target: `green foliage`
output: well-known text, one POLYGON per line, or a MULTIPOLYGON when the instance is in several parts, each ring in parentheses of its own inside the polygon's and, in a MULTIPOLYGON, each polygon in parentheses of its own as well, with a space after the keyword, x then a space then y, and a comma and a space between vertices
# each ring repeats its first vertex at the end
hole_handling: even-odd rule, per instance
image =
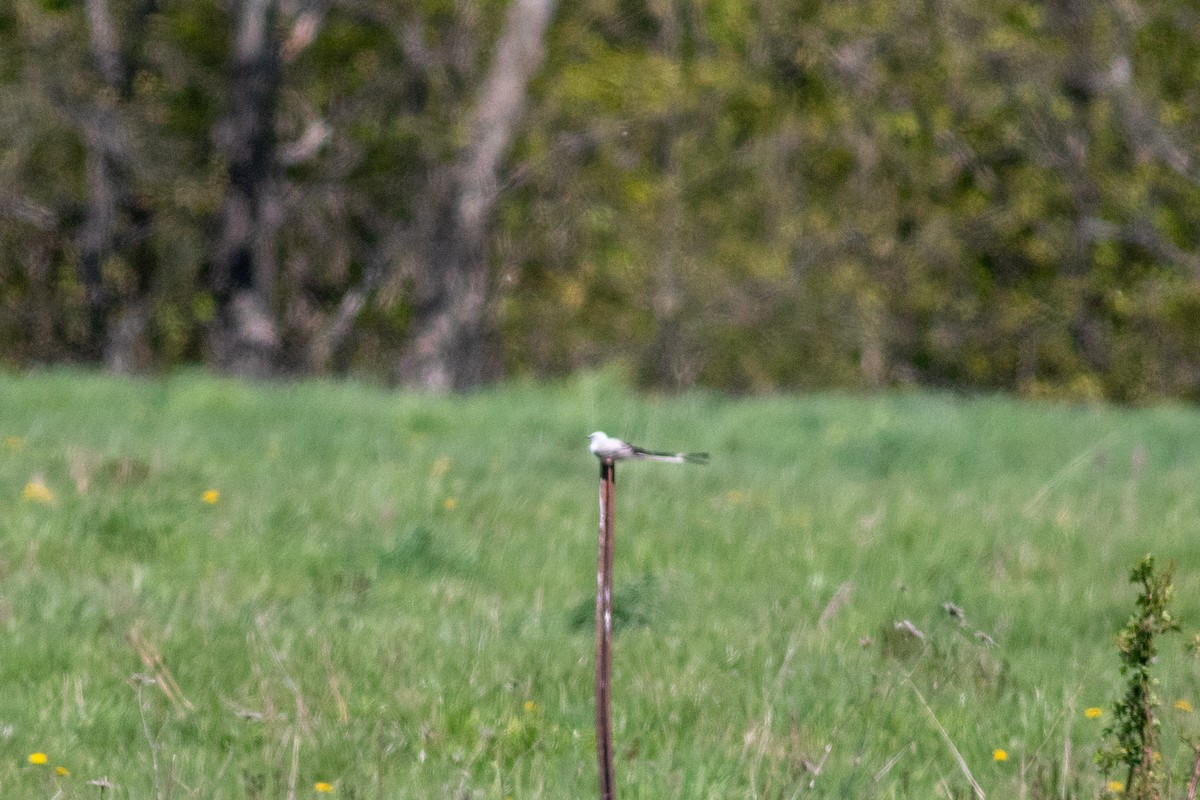
POLYGON ((1158 654, 1157 638, 1180 628, 1168 609, 1174 595, 1173 566, 1156 571, 1153 555, 1146 555, 1130 572, 1130 582, 1140 586, 1135 612, 1118 634, 1117 643, 1121 661, 1120 673, 1125 677, 1125 694, 1113 704, 1114 719, 1104 730, 1109 743, 1097 753, 1097 759, 1106 778, 1119 770, 1124 770, 1126 796, 1144 800, 1160 797, 1165 783, 1158 746, 1160 724, 1158 710, 1161 702, 1156 692, 1157 681, 1151 671, 1158 654))
MULTIPOLYGON (((738 392, 815 387, 943 386, 1013 390, 1036 397, 1144 402, 1163 397, 1200 398, 1196 309, 1200 193, 1190 166, 1200 160, 1200 82, 1195 49, 1200 23, 1164 0, 1140 4, 1136 26, 1117 5, 1046 7, 1018 0, 931 5, 879 0, 856 4, 711 0, 690 4, 584 0, 560 5, 506 171, 489 247, 505 365, 511 374, 553 375, 612 362, 656 388, 702 385, 738 392)), ((140 366, 172 366, 206 359, 205 336, 218 321, 202 312, 217 213, 228 178, 222 147, 235 24, 228 4, 188 0, 158 6, 138 27, 125 25, 144 5, 110 3, 132 84, 123 94, 104 89, 83 4, 41 0, 0 8, 0 186, 0 361, 18 364, 81 359, 91 346, 77 258, 89 195, 87 120, 101 115, 118 121, 120 169, 142 217, 116 221, 111 324, 145 314, 140 366)), ((275 24, 283 66, 275 140, 271 307, 283 339, 287 371, 387 376, 411 326, 414 274, 434 268, 388 238, 444 214, 437 176, 460 152, 508 4, 333 2, 319 15, 283 5, 275 24), (343 300, 380 261, 389 276, 370 291, 342 354, 319 355, 343 300)))

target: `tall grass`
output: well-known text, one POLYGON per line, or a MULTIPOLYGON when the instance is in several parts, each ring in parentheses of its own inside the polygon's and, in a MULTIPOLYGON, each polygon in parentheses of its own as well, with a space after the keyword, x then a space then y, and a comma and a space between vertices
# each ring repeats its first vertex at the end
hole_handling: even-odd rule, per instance
MULTIPOLYGON (((316 797, 318 781, 351 798, 578 798, 595 794, 591 608, 595 576, 596 462, 586 451, 586 433, 599 428, 652 447, 710 450, 712 466, 622 465, 618 477, 613 705, 618 788, 621 798, 972 797, 972 779, 989 797, 1093 797, 1106 792, 1092 761, 1105 720, 1084 716, 1120 691, 1113 637, 1130 612, 1129 566, 1147 551, 1177 563, 1178 617, 1200 623, 1200 412, 1189 408, 1064 407, 942 395, 812 396, 732 400, 699 393, 670 398, 637 395, 602 373, 551 386, 512 385, 469 397, 444 399, 323 383, 251 386, 189 374, 149 382, 55 371, 0 378, 0 784, 9 797, 98 797, 97 778, 112 782, 104 797, 316 797)), ((1200 705, 1196 666, 1180 649, 1165 644, 1157 670, 1169 713, 1190 724, 1176 698, 1200 705)))

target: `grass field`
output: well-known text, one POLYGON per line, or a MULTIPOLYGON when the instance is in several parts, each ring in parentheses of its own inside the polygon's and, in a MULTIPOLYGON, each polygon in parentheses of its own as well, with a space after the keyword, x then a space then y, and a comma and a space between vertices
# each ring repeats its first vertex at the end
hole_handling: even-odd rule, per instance
MULTIPOLYGON (((597 427, 650 446, 711 450, 710 467, 634 464, 618 468, 614 709, 618 784, 621 798, 916 798, 972 796, 951 743, 989 798, 1095 797, 1107 791, 1091 760, 1120 682, 1113 636, 1133 610, 1128 570, 1146 552, 1177 562, 1178 612, 1187 630, 1200 625, 1200 411, 1065 407, 943 395, 811 396, 733 400, 702 394, 657 399, 612 386, 607 375, 588 375, 554 387, 514 385, 470 397, 438 399, 347 384, 251 386, 192 375, 137 383, 75 372, 0 376, 0 782, 5 798, 100 797, 92 779, 108 778, 107 798, 588 798, 596 795, 592 697, 597 469, 584 437, 597 427), (925 639, 895 629, 906 619, 925 639), (965 626, 943 604, 962 608, 965 626)), ((1176 700, 1200 704, 1200 672, 1178 636, 1163 643, 1160 667, 1166 761, 1183 769, 1176 732, 1200 727, 1176 700)))

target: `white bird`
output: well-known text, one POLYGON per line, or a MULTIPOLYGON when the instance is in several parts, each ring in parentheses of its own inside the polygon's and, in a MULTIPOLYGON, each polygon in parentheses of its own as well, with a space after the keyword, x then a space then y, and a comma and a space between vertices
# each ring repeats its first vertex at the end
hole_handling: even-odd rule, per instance
POLYGON ((685 463, 706 464, 709 457, 707 453, 672 453, 649 451, 609 436, 603 432, 597 431, 589 435, 589 451, 601 459, 615 460, 651 460, 676 463, 685 463))

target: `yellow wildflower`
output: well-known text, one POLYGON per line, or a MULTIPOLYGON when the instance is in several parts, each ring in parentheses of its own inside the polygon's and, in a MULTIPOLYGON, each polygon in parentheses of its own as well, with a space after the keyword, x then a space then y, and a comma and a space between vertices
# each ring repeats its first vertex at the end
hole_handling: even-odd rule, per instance
POLYGON ((10 435, 4 437, 3 444, 4 449, 16 451, 22 449, 24 445, 24 441, 21 437, 10 435))
POLYGON ((1193 712, 1193 706, 1187 699, 1179 699, 1174 704, 1174 708, 1180 711, 1187 713, 1193 712))
POLYGON ((1114 780, 1108 782, 1107 787, 1108 791, 1112 793, 1120 793, 1124 792, 1125 786, 1122 782, 1114 780))
POLYGON ((1084 710, 1084 716, 1088 719, 1096 719, 1103 715, 1103 709, 1099 707, 1090 707, 1084 710))
POLYGON ((46 504, 54 503, 54 493, 39 479, 35 479, 27 483, 22 492, 22 496, 24 500, 46 504))
POLYGON ((201 496, 202 502, 211 505, 217 503, 220 497, 220 492, 216 489, 208 489, 203 492, 201 496))
POLYGON ((35 765, 43 765, 47 763, 48 759, 47 755, 42 752, 34 752, 28 756, 28 763, 35 765))
POLYGON ((55 766, 55 774, 62 777, 66 777, 70 775, 70 773, 68 769, 62 766, 55 766))
POLYGON ((319 793, 331 793, 333 790, 333 786, 330 782, 320 781, 314 784, 315 791, 319 793))
POLYGON ((538 710, 538 706, 536 702, 530 699, 531 700, 526 700, 523 707, 526 714, 533 714, 538 710))
POLYGON ((451 496, 446 498, 443 502, 443 506, 445 510, 450 511, 455 509, 457 505, 457 501, 455 497, 451 496))
POLYGON ((1003 762, 1008 760, 1008 756, 1007 752, 1003 749, 998 748, 993 751, 992 757, 994 761, 999 762, 1003 762))

